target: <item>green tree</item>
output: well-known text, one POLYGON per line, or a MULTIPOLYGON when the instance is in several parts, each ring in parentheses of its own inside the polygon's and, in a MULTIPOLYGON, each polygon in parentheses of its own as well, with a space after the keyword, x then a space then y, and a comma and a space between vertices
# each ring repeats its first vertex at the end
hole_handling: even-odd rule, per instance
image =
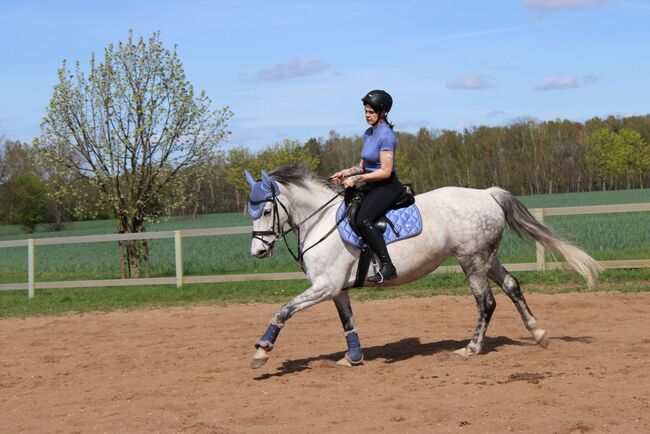
POLYGON ((600 128, 592 133, 588 138, 585 159, 590 170, 591 170, 601 179, 601 187, 603 191, 606 189, 606 181, 609 177, 610 181, 617 173, 617 169, 614 157, 614 151, 619 144, 620 138, 616 133, 607 128, 600 128))
POLYGON ((39 169, 36 160, 36 156, 33 148, 27 144, 19 141, 6 140, 2 142, 0 154, 0 182, 5 181, 16 175, 25 174, 42 174, 42 170, 39 169))
POLYGON ((235 190, 235 195, 236 205, 238 210, 243 210, 245 206, 250 188, 244 176, 244 170, 246 169, 255 174, 259 173, 261 169, 261 164, 258 158, 246 148, 240 147, 234 147, 229 150, 227 154, 226 161, 227 166, 224 172, 225 182, 235 190))
POLYGON ((614 151, 614 158, 616 166, 625 176, 627 189, 632 188, 632 184, 635 178, 639 177, 640 183, 640 187, 643 188, 643 175, 650 167, 650 147, 638 132, 623 128, 618 133, 619 137, 618 146, 614 151))
POLYGON ((299 141, 284 140, 283 143, 272 146, 255 155, 246 148, 238 147, 230 149, 227 155, 227 167, 225 171, 225 181, 235 189, 238 209, 244 209, 250 188, 244 176, 244 169, 249 170, 254 176, 259 177, 262 169, 269 171, 284 165, 302 162, 308 170, 315 171, 319 164, 319 157, 311 153, 312 149, 306 145, 302 145, 299 141))
POLYGON ((18 224, 23 226, 29 233, 34 232, 37 224, 43 222, 46 216, 47 194, 45 185, 41 178, 34 174, 23 174, 10 177, 5 187, 3 200, 9 205, 8 212, 6 219, 9 224, 18 224))
MULTIPOLYGON (((178 206, 187 196, 179 193, 192 182, 205 176, 208 165, 220 143, 227 135, 226 124, 231 115, 228 107, 212 111, 210 99, 202 92, 197 94, 187 79, 175 49, 165 49, 157 31, 146 42, 142 37, 135 41, 130 31, 127 40, 105 48, 103 62, 98 63, 91 55, 89 71, 85 75, 78 62, 74 73, 69 70, 65 61, 58 71, 58 79, 43 123, 41 136, 36 142, 41 156, 49 171, 56 175, 55 188, 62 194, 74 197, 73 180, 81 180, 96 187, 97 201, 111 207, 117 219, 118 233, 143 232, 146 228, 146 222, 159 216, 168 207, 178 206)), ((142 260, 147 256, 146 243, 130 242, 122 254, 131 277, 139 277, 142 260)))
POLYGON ((259 158, 262 168, 269 171, 284 165, 299 163, 303 163, 308 170, 314 172, 319 164, 319 157, 310 153, 308 148, 297 141, 285 139, 281 144, 278 144, 261 153, 258 158, 259 158))

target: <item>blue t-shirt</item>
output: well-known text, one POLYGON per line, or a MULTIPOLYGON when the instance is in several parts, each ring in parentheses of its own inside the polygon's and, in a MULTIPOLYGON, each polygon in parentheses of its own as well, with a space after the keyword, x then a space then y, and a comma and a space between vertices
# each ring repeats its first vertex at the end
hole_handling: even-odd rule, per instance
MULTIPOLYGON (((380 155, 380 151, 396 151, 397 141, 394 132, 386 122, 382 122, 375 130, 371 127, 366 130, 364 134, 364 144, 362 149, 361 158, 363 159, 366 172, 373 172, 381 168, 380 155)), ((395 166, 393 166, 393 172, 395 172, 395 166)))

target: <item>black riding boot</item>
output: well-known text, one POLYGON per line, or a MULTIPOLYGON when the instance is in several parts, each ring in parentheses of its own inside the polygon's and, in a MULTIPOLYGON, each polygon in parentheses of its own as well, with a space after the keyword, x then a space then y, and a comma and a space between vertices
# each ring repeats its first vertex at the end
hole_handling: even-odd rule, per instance
POLYGON ((377 256, 379 261, 379 270, 377 274, 368 278, 367 281, 375 283, 383 283, 383 281, 395 279, 397 276, 396 270, 387 251, 387 249, 383 235, 376 230, 372 222, 364 218, 360 226, 363 238, 377 256))

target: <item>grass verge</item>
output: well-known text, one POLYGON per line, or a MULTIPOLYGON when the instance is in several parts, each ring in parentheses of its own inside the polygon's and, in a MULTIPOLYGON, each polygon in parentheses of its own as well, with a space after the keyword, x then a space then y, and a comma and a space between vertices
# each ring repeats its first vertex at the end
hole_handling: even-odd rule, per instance
MULTIPOLYGON (((74 312, 109 311, 124 309, 154 308, 203 304, 220 304, 224 305, 256 302, 281 304, 308 288, 307 280, 287 281, 260 281, 186 285, 181 290, 172 285, 132 287, 82 288, 45 290, 38 290, 34 299, 28 299, 25 291, 0 291, 0 318, 45 315, 57 315, 74 312)), ((520 282, 525 293, 556 293, 590 291, 614 291, 633 292, 650 291, 650 269, 608 270, 602 274, 596 287, 590 290, 576 274, 562 271, 530 272, 513 273, 520 282)), ((365 288, 353 289, 349 291, 354 300, 370 300, 406 297, 429 297, 439 295, 469 295, 470 291, 462 273, 442 273, 428 276, 418 281, 397 287, 365 288)))

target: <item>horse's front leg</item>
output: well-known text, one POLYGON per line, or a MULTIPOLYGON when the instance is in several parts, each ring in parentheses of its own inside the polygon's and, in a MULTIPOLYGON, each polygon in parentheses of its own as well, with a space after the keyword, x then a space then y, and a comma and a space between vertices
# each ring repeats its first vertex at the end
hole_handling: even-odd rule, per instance
POLYGON ((256 369, 265 364, 268 359, 268 352, 272 350, 276 340, 282 328, 287 320, 296 313, 330 298, 332 293, 325 288, 315 285, 282 306, 276 313, 271 320, 265 332, 255 345, 256 350, 251 363, 251 368, 256 369))
POLYGON ((354 321, 349 294, 347 290, 342 290, 334 299, 335 304, 344 329, 344 334, 347 342, 348 350, 343 358, 337 362, 338 365, 350 367, 354 365, 362 363, 363 359, 363 354, 357 333, 355 329, 354 321))

